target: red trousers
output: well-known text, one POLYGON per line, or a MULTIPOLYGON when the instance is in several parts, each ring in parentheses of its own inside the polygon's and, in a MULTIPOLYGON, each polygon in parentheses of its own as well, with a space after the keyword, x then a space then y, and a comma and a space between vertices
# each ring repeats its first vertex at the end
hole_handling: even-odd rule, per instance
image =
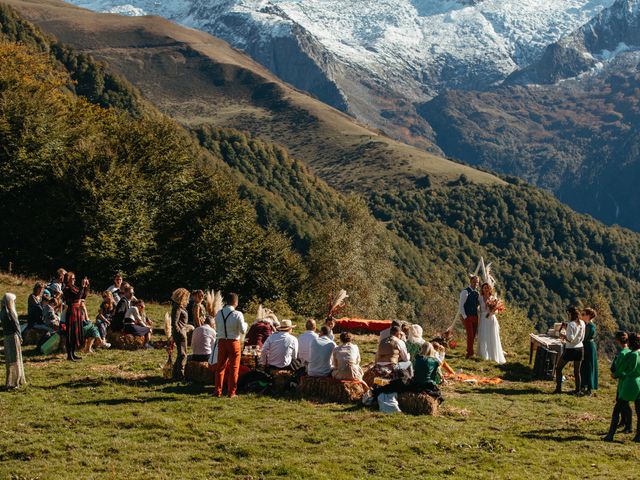
POLYGON ((237 385, 241 358, 241 349, 239 340, 220 339, 218 342, 218 360, 216 365, 215 380, 215 392, 217 396, 221 396, 225 373, 228 373, 227 380, 227 392, 230 397, 236 394, 237 385), (226 372, 228 366, 229 372, 226 372))
POLYGON ((478 316, 468 316, 464 320, 464 324, 466 332, 467 338, 467 352, 466 354, 467 358, 474 356, 474 345, 475 339, 477 335, 478 329, 478 316))

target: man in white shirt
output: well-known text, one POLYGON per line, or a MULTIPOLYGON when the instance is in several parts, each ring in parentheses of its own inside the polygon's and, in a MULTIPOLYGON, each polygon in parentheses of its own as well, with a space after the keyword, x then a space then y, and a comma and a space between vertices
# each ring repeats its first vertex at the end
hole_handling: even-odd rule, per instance
POLYGON ((580 310, 576 307, 570 307, 566 310, 571 320, 567 325, 566 330, 564 348, 562 355, 556 367, 556 389, 554 393, 562 393, 562 387, 563 369, 569 361, 574 363, 575 392, 576 396, 581 394, 581 366, 584 356, 583 340, 584 340, 586 328, 585 323, 580 318, 580 310))
POLYGON ((216 332, 213 327, 215 323, 214 317, 208 315, 205 318, 204 324, 193 331, 191 344, 193 353, 188 360, 200 362, 208 361, 213 349, 216 337, 216 332))
POLYGON ((281 322, 277 332, 268 337, 262 348, 260 362, 262 366, 266 367, 267 371, 272 370, 290 370, 292 362, 298 357, 298 340, 291 333, 294 326, 290 320, 286 319, 281 322))
POLYGON ((299 350, 298 351, 298 359, 299 359, 306 364, 309 362, 310 345, 312 341, 319 337, 315 331, 316 329, 316 321, 310 318, 306 323, 306 331, 298 337, 299 350))
POLYGON ((230 372, 227 381, 227 388, 229 397, 233 398, 236 394, 241 355, 240 337, 247 332, 247 327, 243 314, 236 309, 238 305, 238 295, 234 293, 229 293, 226 297, 226 306, 218 312, 215 318, 216 332, 218 343, 217 342, 218 361, 216 365, 215 378, 215 390, 214 395, 218 397, 222 396, 222 386, 224 381, 225 373, 228 363, 230 372))
POLYGON ((307 375, 313 377, 321 377, 330 376, 332 368, 332 354, 337 345, 329 338, 330 328, 326 325, 321 328, 320 336, 314 339, 313 340, 310 345, 310 358, 307 370, 307 375))
POLYGON ((405 342, 402 339, 402 332, 399 326, 393 326, 391 329, 391 335, 384 340, 379 344, 376 356, 376 364, 383 366, 388 365, 397 365, 401 363, 403 364, 410 361, 410 356, 408 353, 405 342))

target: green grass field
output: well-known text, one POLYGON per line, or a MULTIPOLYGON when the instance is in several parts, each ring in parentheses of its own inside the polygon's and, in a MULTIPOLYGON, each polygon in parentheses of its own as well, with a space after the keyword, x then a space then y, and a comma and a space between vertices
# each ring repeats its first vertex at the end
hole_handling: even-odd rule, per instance
MULTIPOLYGON (((507 366, 499 368, 480 361, 466 361, 455 351, 448 356, 453 368, 506 380, 499 386, 450 385, 443 387, 446 400, 438 417, 385 415, 357 406, 312 403, 292 398, 240 396, 233 400, 212 398, 212 388, 166 382, 160 369, 166 358, 164 350, 100 351, 72 365, 60 356, 42 357, 31 346, 24 349, 27 386, 17 391, 0 393, 0 479, 114 478, 231 479, 292 478, 478 478, 635 478, 640 445, 632 443, 630 435, 618 435, 619 442, 609 444, 599 441, 607 426, 615 392, 605 364, 601 364, 602 386, 595 397, 554 396, 552 383, 531 381, 525 353, 509 355, 507 366)), ((0 275, 0 294, 8 290, 20 295, 19 309, 24 312, 32 281, 0 275)), ((357 337, 365 363, 372 359, 376 337, 357 337)), ((159 326, 164 307, 155 305, 149 310, 159 326)), ((97 297, 88 302, 90 312, 96 311, 97 297)))

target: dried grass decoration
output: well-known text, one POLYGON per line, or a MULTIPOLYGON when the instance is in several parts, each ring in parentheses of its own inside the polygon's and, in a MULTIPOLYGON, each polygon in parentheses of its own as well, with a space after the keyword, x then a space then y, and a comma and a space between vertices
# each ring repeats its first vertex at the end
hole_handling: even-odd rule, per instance
POLYGON ((368 388, 363 382, 353 381, 343 381, 334 379, 330 377, 317 377, 303 376, 301 380, 298 391, 302 398, 313 401, 322 402, 339 403, 346 404, 359 402, 368 388))
POLYGON ((425 393, 402 392, 397 397, 399 405, 402 412, 413 415, 428 415, 435 416, 439 414, 439 408, 440 402, 435 398, 425 393))
POLYGON ((185 378, 193 382, 208 385, 214 385, 214 374, 207 361, 201 362, 192 361, 188 361, 185 368, 185 378))
POLYGON ((113 349, 128 350, 134 350, 143 349, 145 344, 145 336, 136 336, 122 332, 109 332, 107 336, 107 342, 111 344, 113 349))

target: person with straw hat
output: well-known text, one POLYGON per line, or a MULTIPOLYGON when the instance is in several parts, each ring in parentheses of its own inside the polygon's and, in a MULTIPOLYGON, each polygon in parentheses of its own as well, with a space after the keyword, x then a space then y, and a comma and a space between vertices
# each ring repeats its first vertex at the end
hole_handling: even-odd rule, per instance
POLYGON ((260 363, 267 371, 278 370, 293 370, 292 362, 297 359, 299 346, 297 338, 290 333, 295 327, 290 319, 284 319, 281 322, 277 332, 268 337, 263 346, 261 354, 260 363))

